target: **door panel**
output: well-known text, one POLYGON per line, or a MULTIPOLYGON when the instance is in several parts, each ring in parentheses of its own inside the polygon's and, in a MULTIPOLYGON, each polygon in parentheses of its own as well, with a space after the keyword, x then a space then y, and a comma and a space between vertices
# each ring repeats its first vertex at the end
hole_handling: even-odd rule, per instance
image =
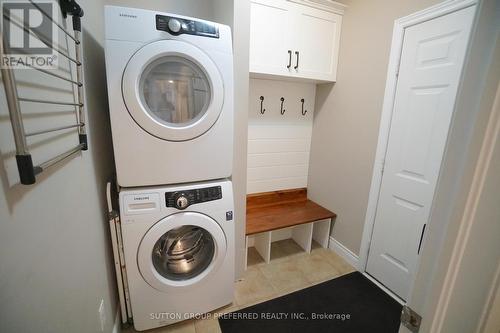
POLYGON ((152 135, 168 141, 182 141, 194 139, 208 131, 217 120, 220 114, 224 100, 224 93, 222 77, 218 69, 209 56, 198 48, 185 42, 170 40, 159 40, 144 46, 133 55, 125 68, 122 80, 122 88, 123 98, 129 113, 137 124, 143 129, 152 135))
MULTIPOLYGON (((297 73, 301 76, 322 77, 320 78, 335 80, 336 70, 336 66, 338 58, 338 50, 340 38, 340 31, 342 16, 332 13, 304 6, 297 6, 295 11, 294 38, 296 41, 296 45, 295 49, 299 52, 298 69, 293 68, 293 73, 297 73)), ((292 64, 294 68, 297 64, 297 55, 294 53, 292 64)))
POLYGON ((198 286, 204 281, 212 277, 223 262, 226 255, 227 245, 224 233, 216 221, 204 214, 193 212, 183 212, 170 215, 159 221, 148 230, 140 243, 137 255, 137 262, 142 276, 147 283, 159 291, 180 293, 198 286))
POLYGON ((407 28, 405 32, 393 112, 378 203, 366 271, 402 298, 406 300, 418 258, 418 251, 423 229, 429 216, 453 112, 456 95, 475 10, 474 6, 407 28))
POLYGON ((250 72, 274 74, 279 75, 289 75, 290 71, 287 67, 290 60, 288 51, 292 52, 290 41, 290 17, 291 13, 287 1, 272 0, 258 1, 251 1, 250 45, 250 72))

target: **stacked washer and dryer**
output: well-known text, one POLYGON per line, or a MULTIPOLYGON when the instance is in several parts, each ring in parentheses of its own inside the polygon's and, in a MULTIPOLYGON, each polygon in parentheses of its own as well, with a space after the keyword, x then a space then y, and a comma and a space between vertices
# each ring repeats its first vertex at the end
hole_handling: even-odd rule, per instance
POLYGON ((233 128, 233 69, 231 31, 229 27, 215 23, 177 15, 123 7, 105 6, 106 67, 111 124, 119 194, 119 227, 113 237, 123 318, 132 319, 136 330, 150 329, 183 320, 191 315, 207 312, 231 303, 233 298, 234 266, 234 233, 232 184, 228 179, 232 174, 233 128))

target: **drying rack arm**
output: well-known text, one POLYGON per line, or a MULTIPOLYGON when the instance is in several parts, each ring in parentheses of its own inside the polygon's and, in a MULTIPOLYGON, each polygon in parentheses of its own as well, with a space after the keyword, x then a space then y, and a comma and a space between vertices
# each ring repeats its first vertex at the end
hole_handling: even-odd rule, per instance
MULTIPOLYGON (((48 168, 77 153, 88 149, 85 125, 84 104, 83 76, 82 61, 81 36, 81 18, 83 15, 83 11, 79 5, 73 0, 60 0, 60 4, 63 15, 66 18, 69 13, 72 17, 74 37, 61 25, 57 22, 45 12, 34 2, 30 0, 31 4, 47 17, 59 28, 75 42, 75 58, 67 57, 76 64, 76 71, 77 79, 76 81, 42 69, 38 71, 77 85, 78 97, 78 103, 35 99, 27 98, 18 96, 17 85, 13 69, 7 66, 2 66, 0 70, 5 91, 16 151, 16 160, 21 184, 27 185, 36 183, 36 175, 48 168), (77 121, 76 125, 61 126, 42 131, 36 131, 28 134, 25 132, 20 104, 20 101, 27 102, 60 105, 71 105, 79 108, 76 113, 77 121), (78 127, 79 143, 78 145, 38 165, 34 166, 27 142, 27 136, 35 135, 72 128, 78 127)), ((0 38, 0 56, 7 54, 6 50, 5 35, 0 38)), ((28 27, 26 33, 33 33, 28 27)), ((36 35, 38 39, 43 40, 36 35)))

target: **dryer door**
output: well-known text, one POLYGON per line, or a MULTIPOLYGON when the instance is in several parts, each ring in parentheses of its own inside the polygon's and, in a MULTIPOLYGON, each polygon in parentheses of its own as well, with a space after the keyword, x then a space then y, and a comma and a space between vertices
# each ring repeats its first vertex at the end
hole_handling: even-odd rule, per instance
POLYGON ((137 260, 141 274, 148 284, 159 291, 170 292, 180 292, 197 285, 217 272, 226 255, 226 239, 223 231, 217 222, 204 214, 192 212, 184 212, 171 215, 161 220, 148 230, 140 243, 137 260))
POLYGON ((198 48, 185 42, 172 40, 161 40, 149 44, 143 47, 132 56, 125 69, 122 81, 122 91, 125 104, 131 116, 140 127, 152 135, 165 140, 174 141, 184 141, 194 139, 209 130, 217 120, 221 112, 224 100, 223 80, 220 73, 210 57, 198 48))

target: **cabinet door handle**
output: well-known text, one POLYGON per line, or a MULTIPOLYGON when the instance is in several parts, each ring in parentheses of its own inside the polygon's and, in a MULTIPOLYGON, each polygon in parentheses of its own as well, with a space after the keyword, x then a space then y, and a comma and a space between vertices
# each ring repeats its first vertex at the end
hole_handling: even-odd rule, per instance
POLYGON ((299 51, 295 51, 296 59, 296 66, 295 64, 294 69, 296 69, 297 70, 299 66, 299 51))
POLYGON ((291 67, 292 55, 292 51, 290 50, 288 50, 289 59, 288 64, 286 67, 289 69, 291 67))

